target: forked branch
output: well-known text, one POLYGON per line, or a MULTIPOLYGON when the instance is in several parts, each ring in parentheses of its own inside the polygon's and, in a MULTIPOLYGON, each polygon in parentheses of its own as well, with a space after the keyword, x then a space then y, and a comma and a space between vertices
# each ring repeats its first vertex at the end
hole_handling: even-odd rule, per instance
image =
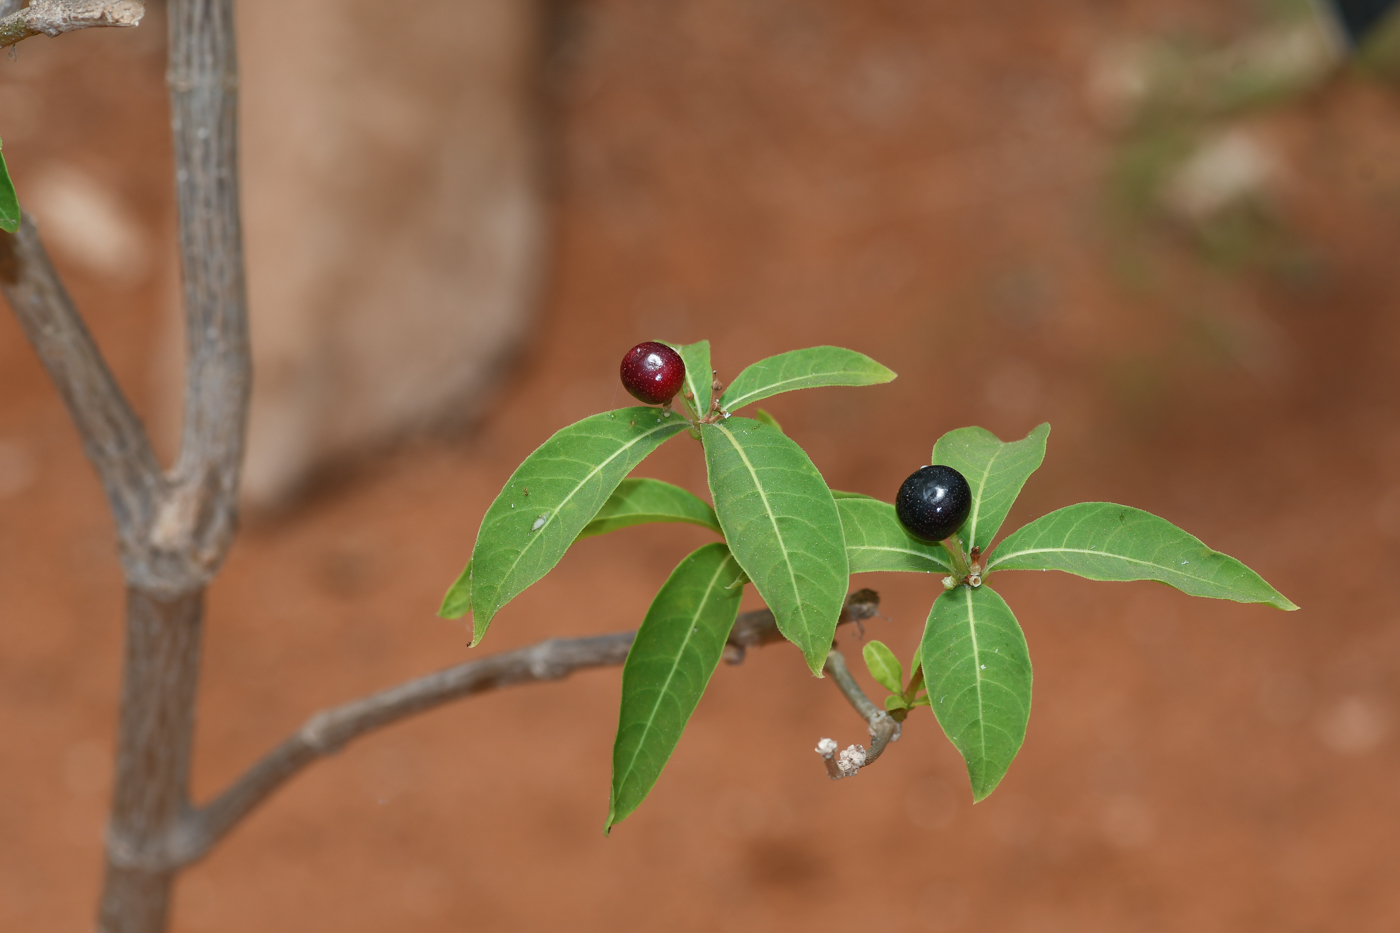
MULTIPOLYGON (((352 740, 408 717, 462 698, 509 686, 557 680, 584 669, 622 665, 636 632, 620 633, 576 639, 552 639, 530 646, 458 665, 316 714, 206 806, 194 811, 179 825, 168 849, 173 866, 188 864, 203 856, 229 831, 281 785, 320 757, 336 752, 352 740)), ((770 611, 765 609, 742 614, 736 622, 725 650, 731 664, 741 663, 745 650, 783 640, 770 611)), ((849 595, 839 624, 860 622, 873 616, 878 609, 878 594, 866 588, 849 595)))
POLYGON ((133 27, 139 24, 145 12, 142 0, 33 0, 30 5, 0 18, 0 48, 12 46, 25 39, 39 35, 54 37, 68 32, 95 27, 133 27))

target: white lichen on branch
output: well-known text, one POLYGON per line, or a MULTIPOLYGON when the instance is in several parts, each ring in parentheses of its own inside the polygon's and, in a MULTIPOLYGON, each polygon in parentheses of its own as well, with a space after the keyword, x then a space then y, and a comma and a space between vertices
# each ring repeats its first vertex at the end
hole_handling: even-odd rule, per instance
POLYGON ((0 48, 12 46, 25 39, 39 35, 54 37, 68 32, 95 27, 133 27, 139 24, 145 12, 142 0, 34 0, 30 5, 0 19, 0 48))

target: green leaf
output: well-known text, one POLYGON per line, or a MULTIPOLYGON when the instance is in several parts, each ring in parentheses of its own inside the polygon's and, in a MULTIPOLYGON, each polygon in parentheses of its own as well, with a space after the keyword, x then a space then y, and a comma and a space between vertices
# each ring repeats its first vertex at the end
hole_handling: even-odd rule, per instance
POLYGON ((1088 502, 1062 508, 1033 521, 1012 533, 997 547, 986 569, 1060 570, 1098 581, 1154 580, 1191 595, 1251 603, 1263 603, 1289 611, 1299 608, 1241 562, 1205 546, 1201 541, 1162 518, 1138 509, 1103 502, 1088 502))
POLYGON ((841 497, 836 500, 843 527, 850 572, 903 571, 929 573, 950 573, 951 569, 947 552, 938 544, 925 543, 911 536, 898 520, 893 505, 866 497, 853 498, 841 497))
POLYGON ((756 362, 742 371, 721 396, 721 409, 730 412, 779 393, 818 386, 861 386, 888 382, 895 378, 895 373, 867 356, 851 350, 827 345, 784 353, 756 362))
POLYGON ((813 673, 820 676, 846 595, 849 573, 840 515, 825 481, 802 448, 781 432, 750 419, 739 417, 701 427, 714 508, 730 548, 772 612, 781 633, 801 648, 813 673))
POLYGON ((973 502, 972 509, 962 528, 965 546, 986 549, 997 532, 1026 481, 1042 462, 1050 427, 1048 423, 1037 427, 1023 440, 1007 443, 981 427, 968 427, 950 431, 938 440, 933 449, 932 463, 950 466, 964 475, 971 489, 973 502))
POLYGON ((774 416, 763 408, 755 408, 754 415, 755 420, 768 425, 780 431, 783 430, 780 424, 774 416))
POLYGON ((887 712, 902 709, 906 709, 910 708, 910 704, 902 695, 894 694, 885 696, 884 705, 887 712))
POLYGON ((473 646, 481 640, 498 609, 551 570, 629 472, 656 447, 685 428, 685 421, 676 415, 666 418, 658 408, 632 407, 592 416, 558 431, 519 466, 484 516, 471 558, 470 601, 474 624, 473 646))
POLYGON ((455 619, 466 615, 471 609, 471 584, 472 564, 470 559, 463 571, 446 593, 437 614, 443 619, 455 619))
POLYGON ((838 500, 843 499, 859 499, 877 501, 874 497, 862 493, 846 491, 832 490, 833 498, 838 500))
POLYGON ((1031 705, 1032 670, 1025 639, 1017 621, 1004 600, 990 588, 961 585, 938 596, 931 610, 921 644, 921 658, 931 706, 943 730, 966 761, 975 802, 986 798, 1000 782, 1022 744, 1031 705))
POLYGON ((622 697, 618 729, 614 747, 611 801, 607 823, 608 828, 632 813, 646 797, 660 775, 721 658, 723 649, 738 612, 743 587, 733 585, 742 573, 725 544, 717 543, 699 548, 680 563, 653 600, 627 656, 622 673, 622 697))
POLYGON ((872 677, 880 684, 893 693, 901 695, 903 688, 903 672, 899 661, 892 651, 882 642, 873 639, 864 645, 862 653, 866 665, 872 677))
POLYGON ((0 229, 8 233, 13 233, 18 230, 21 220, 21 215, 14 186, 10 178, 3 154, 0 154, 0 229))
POLYGON ((641 524, 664 522, 677 522, 698 525, 723 534, 713 509, 705 502, 687 490, 669 483, 649 478, 629 478, 623 480, 595 516, 578 536, 578 540, 641 524))
POLYGON ((685 365, 685 379, 684 390, 689 390, 695 400, 690 406, 697 415, 702 417, 708 414, 711 402, 713 380, 714 376, 711 362, 710 343, 706 340, 684 345, 666 343, 680 354, 685 365))

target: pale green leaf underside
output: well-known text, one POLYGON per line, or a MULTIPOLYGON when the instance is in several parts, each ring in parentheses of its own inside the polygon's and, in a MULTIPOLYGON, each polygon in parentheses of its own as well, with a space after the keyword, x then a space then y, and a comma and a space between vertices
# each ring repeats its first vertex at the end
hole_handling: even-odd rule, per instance
POLYGON ((851 494, 838 494, 836 502, 843 526, 850 573, 890 571, 933 573, 947 573, 951 571, 947 553, 940 545, 925 543, 909 535, 898 520, 893 505, 872 498, 855 496, 851 494))
POLYGON ((922 640, 920 654, 931 707, 943 729, 966 762, 975 801, 987 797, 1001 781, 1022 744, 1031 707, 1032 669, 1024 636, 1006 601, 987 586, 975 588, 963 584, 940 595, 933 604, 922 640))
POLYGON ((484 516, 471 559, 470 601, 474 623, 474 644, 480 641, 498 609, 551 570, 629 472, 656 447, 685 428, 685 421, 675 414, 666 419, 658 408, 635 407, 594 415, 558 431, 519 466, 484 516))
POLYGON ((1154 580, 1192 595, 1250 603, 1264 603, 1286 611, 1298 608, 1242 562, 1207 547, 1201 541, 1162 518, 1138 509, 1103 502, 1088 502, 1062 508, 1033 521, 1012 533, 998 546, 987 565, 987 570, 1058 570, 1101 581, 1154 580))
POLYGON ((717 517, 708 503, 681 487, 652 478, 629 478, 623 480, 578 537, 582 539, 641 524, 675 522, 701 526, 722 534, 717 517))
POLYGON ((786 352, 757 362, 742 371, 720 397, 723 411, 735 411, 744 406, 787 391, 820 386, 857 386, 884 383, 895 378, 895 373, 872 359, 855 351, 830 345, 786 352))
POLYGON ((471 609, 471 583, 472 565, 469 559, 465 568, 446 593, 437 614, 443 619, 456 619, 465 616, 471 609))
POLYGON ((972 493, 973 507, 961 530, 966 547, 986 549, 993 539, 1028 478, 1043 462, 1050 427, 1048 423, 1037 427, 1024 439, 1013 442, 1003 442, 990 432, 980 427, 965 427, 948 432, 937 441, 932 452, 932 463, 953 467, 967 479, 972 493))
POLYGON ((863 646, 862 655, 868 670, 877 683, 893 693, 901 693, 903 689, 903 672, 899 661, 892 651, 882 642, 872 639, 863 646))
POLYGON ((612 792, 607 824, 609 828, 633 812, 645 798, 660 775, 721 658, 726 641, 738 613, 742 591, 740 569, 724 543, 703 546, 685 558, 659 591, 640 626, 622 671, 622 700, 613 756, 612 792))
POLYGON ((760 408, 756 408, 753 413, 754 419, 778 430, 783 431, 781 425, 773 415, 764 409, 760 408))
POLYGON ((751 419, 737 417, 701 428, 711 491, 717 516, 734 555, 773 613, 780 632, 802 650, 813 673, 820 675, 844 601, 849 575, 840 514, 826 482, 803 450, 783 433, 751 419))
POLYGON ((11 233, 18 229, 21 219, 20 211, 15 190, 2 154, 0 154, 0 230, 11 233))
POLYGON ((713 373, 709 340, 686 345, 666 343, 680 354, 685 365, 685 382, 684 389, 690 391, 694 399, 692 407, 701 418, 708 413, 712 395, 713 373))

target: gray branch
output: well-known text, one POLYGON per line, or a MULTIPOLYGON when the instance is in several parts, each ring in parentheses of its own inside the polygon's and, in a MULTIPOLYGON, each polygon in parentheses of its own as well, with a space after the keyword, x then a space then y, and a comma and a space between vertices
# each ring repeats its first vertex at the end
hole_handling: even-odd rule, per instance
POLYGON ((872 744, 868 752, 863 746, 853 745, 838 754, 839 744, 830 738, 823 738, 815 749, 823 759, 829 776, 834 780, 855 776, 861 769, 874 763, 883 753, 889 743, 899 738, 901 727, 888 713, 881 709, 867 696, 851 674, 843 655, 834 649, 829 653, 824 670, 858 714, 866 721, 872 744))
POLYGON ((131 566, 145 547, 140 530, 149 527, 163 485, 159 465, 141 424, 128 403, 47 256, 32 217, 24 213, 19 230, 13 234, 0 233, 0 285, 26 335, 55 384, 70 413, 105 490, 116 521, 124 565, 131 566))
POLYGON ((251 368, 239 202, 237 131, 237 71, 232 0, 181 0, 168 5, 170 31, 168 81, 170 91, 186 319, 187 362, 183 432, 179 456, 169 476, 170 487, 150 532, 151 560, 144 583, 163 592, 180 592, 210 583, 222 563, 236 530, 238 493, 251 381, 251 368))
MULTIPOLYGON (((169 868, 180 867, 200 858, 275 790, 318 758, 337 752, 352 740, 411 716, 459 699, 510 686, 558 680, 580 670, 622 665, 636 632, 620 633, 576 639, 553 639, 531 646, 458 665, 316 714, 203 808, 191 812, 176 827, 168 847, 169 868)), ((740 615, 725 648, 730 663, 740 663, 745 650, 784 640, 770 611, 766 609, 740 615)), ((863 622, 878 611, 878 594, 865 588, 849 595, 838 624, 863 622)))
POLYGON ((142 0, 33 0, 28 7, 10 12, 17 4, 7 1, 0 4, 0 13, 8 14, 0 18, 0 48, 12 46, 25 39, 39 35, 54 37, 68 32, 95 27, 133 27, 139 24, 145 12, 142 0))

